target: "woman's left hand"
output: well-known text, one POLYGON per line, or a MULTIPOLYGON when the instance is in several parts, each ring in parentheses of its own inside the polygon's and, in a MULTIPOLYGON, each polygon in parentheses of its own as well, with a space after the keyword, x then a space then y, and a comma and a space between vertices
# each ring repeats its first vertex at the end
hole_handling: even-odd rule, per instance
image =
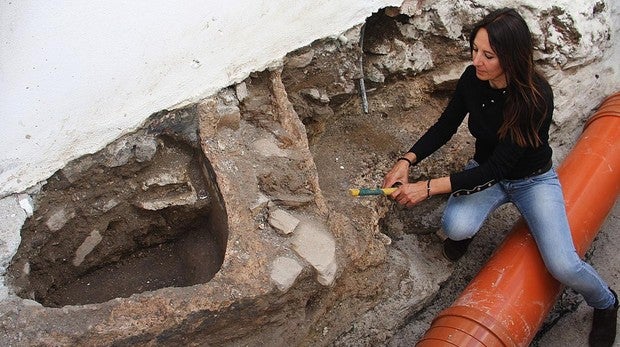
POLYGON ((403 184, 389 196, 393 199, 398 203, 406 207, 412 207, 422 201, 428 198, 428 194, 427 189, 427 185, 426 181, 418 181, 418 182, 403 184))

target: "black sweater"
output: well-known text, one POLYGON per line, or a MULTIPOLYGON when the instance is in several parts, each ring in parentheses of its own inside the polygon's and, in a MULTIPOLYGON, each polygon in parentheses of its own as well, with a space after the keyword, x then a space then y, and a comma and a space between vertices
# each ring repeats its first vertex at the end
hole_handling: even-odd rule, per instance
POLYGON ((455 91, 445 110, 437 121, 412 147, 409 151, 415 153, 418 162, 427 157, 447 142, 455 133, 468 113, 468 129, 475 139, 475 149, 474 160, 480 165, 474 168, 451 174, 450 179, 453 193, 456 195, 473 193, 486 188, 503 179, 517 179, 525 177, 546 166, 551 160, 552 150, 548 142, 553 109, 553 94, 550 86, 543 78, 535 81, 542 92, 548 110, 543 123, 538 133, 542 142, 539 147, 520 147, 508 137, 499 141, 498 130, 503 121, 503 109, 507 91, 503 89, 492 89, 488 81, 479 80, 476 76, 474 67, 469 65, 460 78, 455 91))

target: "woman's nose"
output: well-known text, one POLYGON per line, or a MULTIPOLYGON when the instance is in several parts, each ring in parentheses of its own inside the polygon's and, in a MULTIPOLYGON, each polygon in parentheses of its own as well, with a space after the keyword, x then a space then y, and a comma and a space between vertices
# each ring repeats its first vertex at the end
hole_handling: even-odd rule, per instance
POLYGON ((473 65, 476 66, 480 66, 481 64, 481 60, 479 56, 476 52, 474 52, 472 53, 472 57, 473 65))

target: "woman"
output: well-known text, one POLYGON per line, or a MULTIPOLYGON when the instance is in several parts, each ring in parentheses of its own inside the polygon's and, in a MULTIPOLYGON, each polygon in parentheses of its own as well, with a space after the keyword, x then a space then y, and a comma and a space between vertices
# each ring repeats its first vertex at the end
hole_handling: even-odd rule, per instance
POLYGON ((547 80, 534 69, 532 38, 526 23, 514 9, 500 9, 491 13, 475 26, 470 37, 470 46, 473 62, 464 72, 450 101, 438 120, 394 165, 386 175, 383 183, 383 187, 400 186, 390 196, 400 204, 410 207, 434 195, 451 193, 442 218, 442 228, 447 237, 443 244, 445 256, 455 262, 464 254, 471 239, 491 212, 504 203, 512 202, 524 217, 537 244, 547 269, 559 281, 577 291, 594 310, 593 326, 590 335, 590 344, 594 346, 611 346, 615 338, 618 298, 592 267, 580 259, 574 247, 567 219, 561 187, 551 162, 552 150, 548 142, 553 109, 553 94, 547 80), (463 171, 444 177, 408 183, 409 168, 427 157, 447 142, 455 132, 468 113, 468 129, 476 140, 474 157, 463 171))

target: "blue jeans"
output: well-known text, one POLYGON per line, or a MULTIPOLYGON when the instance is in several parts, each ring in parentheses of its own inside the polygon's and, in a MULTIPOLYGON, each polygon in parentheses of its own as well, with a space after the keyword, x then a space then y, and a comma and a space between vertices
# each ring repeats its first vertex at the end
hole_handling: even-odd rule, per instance
MULTIPOLYGON (((555 170, 551 169, 545 173, 518 180, 504 180, 482 191, 468 195, 450 196, 442 220, 442 227, 447 237, 454 240, 461 240, 472 237, 478 232, 488 215, 502 204, 513 202, 527 223, 531 233, 537 244, 539 251, 548 270, 554 278, 582 295, 587 304, 595 308, 602 309, 608 308, 615 303, 615 298, 595 269, 580 258, 574 246, 566 213, 562 189, 555 170)), ((468 167, 479 165, 473 161, 468 164, 468 167)))

